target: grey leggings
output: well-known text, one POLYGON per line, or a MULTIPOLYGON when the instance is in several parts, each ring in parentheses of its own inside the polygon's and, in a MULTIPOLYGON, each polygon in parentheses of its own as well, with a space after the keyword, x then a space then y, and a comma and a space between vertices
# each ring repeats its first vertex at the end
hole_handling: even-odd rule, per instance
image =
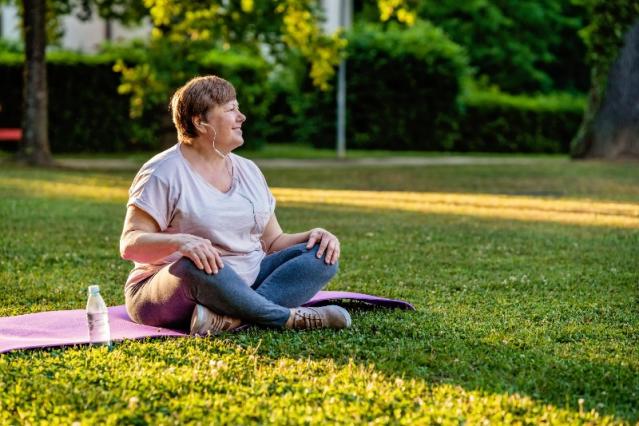
POLYGON ((127 288, 125 292, 126 307, 129 315, 135 322, 148 325, 184 328, 188 324, 195 304, 201 304, 218 313, 242 319, 250 323, 268 326, 283 327, 290 314, 290 308, 299 306, 309 300, 328 283, 338 270, 338 264, 328 266, 324 261, 324 256, 320 259, 316 256, 319 244, 308 250, 303 242, 267 256, 261 262, 259 275, 252 286, 248 287, 231 267, 226 266, 217 273, 210 275, 196 267, 191 260, 185 257, 163 268, 150 278, 127 288))

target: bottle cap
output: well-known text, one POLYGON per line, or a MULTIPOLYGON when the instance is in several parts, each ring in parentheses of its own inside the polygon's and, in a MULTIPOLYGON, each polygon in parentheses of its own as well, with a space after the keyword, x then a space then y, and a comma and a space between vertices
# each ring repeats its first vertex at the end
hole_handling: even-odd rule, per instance
POLYGON ((91 285, 88 287, 88 291, 89 295, 92 295, 99 294, 99 285, 91 285))

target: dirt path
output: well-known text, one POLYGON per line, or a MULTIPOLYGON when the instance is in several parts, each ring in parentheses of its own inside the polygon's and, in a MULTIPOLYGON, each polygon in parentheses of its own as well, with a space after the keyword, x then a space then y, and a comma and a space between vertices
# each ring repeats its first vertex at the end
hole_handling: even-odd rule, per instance
MULTIPOLYGON (((374 158, 362 158, 341 160, 333 159, 254 159, 258 166, 266 168, 321 168, 332 167, 339 168, 357 166, 388 167, 393 166, 431 166, 445 165, 449 166, 468 165, 519 165, 532 164, 539 159, 533 158, 472 157, 468 156, 443 156, 441 157, 396 157, 374 158)), ((79 170, 100 170, 137 171, 142 164, 134 161, 123 159, 58 159, 56 164, 64 168, 79 170)))

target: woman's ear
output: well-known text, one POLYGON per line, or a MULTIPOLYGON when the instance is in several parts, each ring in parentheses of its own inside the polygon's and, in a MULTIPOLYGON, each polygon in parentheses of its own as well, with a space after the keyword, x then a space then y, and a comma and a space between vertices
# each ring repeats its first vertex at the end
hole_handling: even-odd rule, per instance
POLYGON ((206 129, 205 131, 203 124, 202 126, 202 121, 201 117, 193 117, 192 120, 192 122, 196 130, 200 133, 206 133, 206 129))

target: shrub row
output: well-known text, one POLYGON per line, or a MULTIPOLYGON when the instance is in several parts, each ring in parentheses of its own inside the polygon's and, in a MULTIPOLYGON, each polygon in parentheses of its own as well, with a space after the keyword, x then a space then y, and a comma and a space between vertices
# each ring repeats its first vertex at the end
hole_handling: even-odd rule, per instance
MULTIPOLYGON (((363 149, 457 151, 564 153, 569 152, 569 144, 581 121, 585 104, 584 97, 571 95, 515 96, 489 90, 483 91, 471 90, 460 96, 467 74, 466 61, 463 50, 453 43, 438 29, 426 23, 420 23, 408 31, 391 28, 385 31, 371 25, 358 28, 349 38, 347 69, 347 139, 349 148, 363 149)), ((294 130, 294 139, 313 143, 315 147, 330 148, 335 147, 336 91, 325 93, 314 90, 306 80, 299 92, 293 90, 287 95, 292 117, 288 122, 294 130)), ((287 114, 275 115, 280 120, 287 114)))
MULTIPOLYGON (((457 99, 461 82, 467 70, 465 53, 462 48, 450 41, 442 31, 426 22, 420 22, 408 30, 395 27, 382 30, 372 25, 361 26, 349 36, 347 71, 347 137, 350 147, 363 149, 367 148, 403 150, 434 150, 452 147, 451 131, 453 123, 452 118, 458 114, 457 99)), ((292 109, 300 120, 294 128, 296 139, 310 141, 316 148, 333 146, 335 138, 335 94, 311 91, 307 82, 300 94, 291 93, 292 109)))
MULTIPOLYGON (((49 98, 49 132, 51 148, 55 152, 72 152, 119 151, 130 148, 131 123, 128 117, 129 98, 118 95, 119 76, 112 71, 113 60, 103 56, 82 56, 75 54, 65 53, 49 55, 47 66, 49 98)), ((5 127, 20 127, 22 106, 22 77, 23 67, 21 54, 5 54, 0 57, 0 104, 2 108, 0 115, 0 126, 5 127)))
MULTIPOLYGON (((460 96, 462 84, 468 73, 465 52, 442 32, 428 23, 422 22, 407 30, 391 27, 384 30, 372 25, 358 27, 349 37, 347 71, 347 139, 349 148, 365 149, 508 152, 568 152, 568 146, 581 121, 584 102, 581 97, 563 95, 535 97, 513 96, 491 91, 472 90, 460 96)), ((67 53, 55 53, 48 56, 50 142, 54 152, 99 152, 156 149, 174 141, 174 131, 166 116, 169 94, 146 112, 141 119, 131 120, 129 116, 129 97, 117 94, 121 76, 112 70, 115 59, 122 56, 129 65, 147 60, 143 49, 128 49, 90 57, 67 53)), ((239 99, 248 118, 245 135, 248 145, 255 147, 265 140, 310 142, 317 147, 335 147, 335 92, 321 92, 313 88, 304 65, 293 61, 286 72, 268 80, 269 66, 259 58, 225 52, 213 52, 201 59, 197 69, 200 74, 214 73, 226 77, 236 86, 239 99)), ((20 127, 22 84, 22 58, 19 54, 0 53, 0 127, 20 127)))
POLYGON ((473 91, 462 98, 463 111, 460 116, 458 136, 453 149, 457 151, 547 153, 568 153, 571 140, 576 133, 582 120, 585 103, 585 96, 565 95, 515 96, 489 91, 473 91))
MULTIPOLYGON (((52 152, 114 152, 132 150, 154 150, 159 148, 162 133, 170 133, 169 139, 174 138, 175 132, 171 124, 166 129, 166 118, 168 102, 171 93, 166 93, 166 100, 160 104, 152 106, 142 118, 134 120, 129 118, 130 99, 128 95, 119 95, 118 90, 121 80, 120 74, 113 71, 113 65, 121 53, 90 56, 67 52, 54 52, 47 55, 47 63, 49 98, 49 133, 52 152)), ((200 66, 201 74, 213 73, 228 76, 242 96, 243 104, 250 116, 263 126, 254 126, 248 134, 247 140, 259 141, 263 139, 264 125, 269 103, 268 93, 259 82, 265 80, 267 72, 263 61, 221 53, 203 57, 200 66)), ((21 127, 23 55, 14 53, 0 53, 0 127, 21 127)), ((125 61, 131 64, 141 59, 135 51, 125 61)))

